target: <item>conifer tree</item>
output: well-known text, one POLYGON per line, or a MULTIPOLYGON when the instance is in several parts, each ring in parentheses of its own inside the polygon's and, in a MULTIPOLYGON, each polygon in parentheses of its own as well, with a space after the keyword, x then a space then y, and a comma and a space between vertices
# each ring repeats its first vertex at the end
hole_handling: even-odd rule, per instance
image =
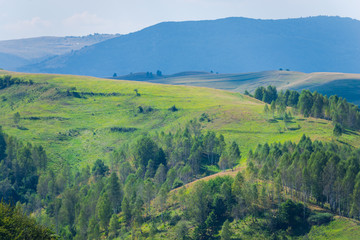
POLYGON ((229 220, 226 220, 223 225, 222 228, 220 236, 221 236, 221 240, 230 240, 232 235, 231 228, 230 229, 230 224, 229 220))

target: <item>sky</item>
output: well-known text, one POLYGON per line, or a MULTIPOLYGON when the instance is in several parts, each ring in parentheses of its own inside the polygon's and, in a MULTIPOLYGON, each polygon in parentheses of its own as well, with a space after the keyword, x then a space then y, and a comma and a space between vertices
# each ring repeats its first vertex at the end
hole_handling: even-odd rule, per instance
POLYGON ((43 36, 82 36, 95 33, 117 33, 124 34, 137 31, 160 22, 169 21, 208 20, 229 17, 246 17, 260 19, 278 19, 303 17, 323 15, 348 17, 360 20, 360 0, 0 0, 0 40, 16 39, 43 36))

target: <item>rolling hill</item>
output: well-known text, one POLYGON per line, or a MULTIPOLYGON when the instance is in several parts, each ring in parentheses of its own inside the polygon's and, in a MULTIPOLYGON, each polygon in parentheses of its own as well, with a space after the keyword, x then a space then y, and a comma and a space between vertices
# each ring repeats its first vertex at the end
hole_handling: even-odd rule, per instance
MULTIPOLYGON (((273 191, 274 184, 271 179, 256 181, 244 170, 245 180, 238 177, 231 178, 237 171, 221 171, 214 165, 208 167, 207 173, 220 172, 216 175, 205 178, 176 191, 169 191, 182 183, 180 178, 189 180, 199 177, 204 177, 206 173, 186 177, 189 165, 184 166, 184 159, 169 155, 168 171, 162 164, 150 176, 152 160, 148 160, 145 172, 136 152, 145 149, 145 156, 151 154, 151 138, 159 142, 165 141, 163 148, 168 152, 175 153, 185 151, 186 140, 204 142, 204 147, 195 158, 203 159, 204 149, 212 143, 210 129, 217 136, 223 134, 226 144, 235 141, 241 149, 240 170, 251 168, 247 161, 248 156, 254 157, 260 149, 268 147, 268 152, 261 150, 265 155, 282 154, 296 158, 297 154, 289 154, 290 147, 302 152, 299 163, 309 151, 319 151, 326 146, 314 140, 330 141, 335 150, 339 148, 350 156, 360 145, 359 132, 348 130, 336 139, 333 135, 333 123, 323 119, 305 118, 293 111, 290 121, 286 123, 276 116, 271 119, 263 112, 264 103, 239 93, 203 87, 166 85, 136 81, 116 80, 82 76, 51 74, 26 74, 0 70, 0 76, 7 75, 18 78, 12 82, 2 78, 0 88, 0 145, 2 176, 0 194, 5 197, 18 196, 23 207, 35 217, 38 222, 49 227, 61 237, 92 239, 119 237, 123 240, 141 236, 146 239, 179 239, 178 229, 183 222, 186 233, 180 236, 198 235, 198 217, 206 222, 206 229, 215 229, 214 232, 201 234, 217 235, 223 223, 226 211, 232 222, 231 227, 235 235, 247 239, 271 239, 274 235, 295 236, 290 228, 285 232, 276 228, 272 230, 258 227, 267 226, 278 218, 273 216, 290 204, 288 191, 273 191), (224 209, 226 193, 230 194, 230 203, 235 209, 246 210, 244 218, 234 219, 229 210, 216 211, 223 220, 209 222, 215 212, 210 209, 224 209), (244 192, 247 194, 245 207, 238 208, 234 200, 244 192), (186 125, 197 118, 202 131, 207 133, 197 138, 195 125, 186 125), (288 141, 292 141, 279 149, 275 143, 288 141), (231 183, 235 181, 245 181, 241 185, 231 183), (47 165, 42 165, 40 159, 46 159, 47 165), (248 215, 259 211, 265 214, 248 215), (170 157, 177 160, 170 165, 170 157), (298 148, 293 145, 301 139, 298 148), (249 150, 255 150, 253 155, 248 154, 249 150), (47 157, 43 153, 40 143, 45 150, 47 157), (129 153, 120 152, 127 148, 129 153), (282 192, 285 199, 280 200, 282 192), (145 145, 138 144, 145 140, 145 145), (263 147, 256 147, 260 143, 263 147)), ((359 233, 358 221, 337 217, 331 222, 332 214, 325 216, 331 224, 308 225, 308 219, 324 217, 312 203, 308 210, 297 202, 297 215, 309 212, 305 217, 296 217, 308 227, 300 235, 312 239, 354 237, 359 233)), ((341 159, 344 163, 351 163, 351 160, 341 159)), ((194 157, 190 154, 188 162, 194 157)), ((280 163, 287 158, 281 157, 280 163)))
MULTIPOLYGON (((54 164, 58 164, 65 161, 78 165, 90 163, 99 158, 106 158, 118 146, 145 133, 149 133, 173 131, 182 126, 188 121, 200 116, 204 113, 208 114, 211 121, 202 123, 203 127, 224 134, 226 141, 236 140, 245 155, 259 143, 290 140, 298 141, 304 133, 315 139, 330 141, 332 137, 333 124, 328 121, 319 119, 299 119, 290 124, 301 129, 290 131, 282 131, 284 122, 267 122, 263 112, 264 104, 252 98, 233 92, 200 87, 166 85, 131 81, 124 81, 65 75, 25 74, 1 71, 1 75, 6 74, 33 80, 35 84, 28 86, 13 86, 0 91, 2 102, 0 110, 2 126, 5 132, 22 140, 44 145, 54 164), (136 130, 129 132, 112 132, 111 127, 131 128, 136 130), (13 115, 19 111, 21 118, 19 129, 13 121, 13 115), (139 113, 138 106, 145 108, 151 107, 153 111, 146 113, 139 113), (174 105, 180 109, 176 112, 172 112, 167 109, 174 105), (141 96, 136 96, 134 89, 137 89, 141 96)), ((357 135, 347 134, 342 138, 344 142, 357 147, 360 142, 357 135)))
POLYGON ((147 76, 146 73, 136 73, 128 75, 116 77, 115 79, 120 79, 140 81, 145 81, 153 83, 169 84, 174 85, 183 85, 203 87, 207 87, 225 90, 242 93, 247 89, 252 94, 257 87, 271 85, 275 86, 280 90, 287 89, 300 91, 304 89, 308 89, 312 91, 317 91, 325 95, 337 95, 345 98, 350 102, 360 105, 360 93, 359 89, 360 79, 360 74, 332 73, 307 73, 288 71, 264 71, 260 72, 231 74, 217 74, 206 72, 184 72, 172 75, 167 75, 159 76, 155 75, 147 76))
POLYGON ((143 72, 160 70, 165 74, 186 71, 211 71, 223 73, 240 72, 252 72, 277 69, 281 68, 304 72, 338 72, 359 73, 360 51, 359 47, 360 37, 360 22, 349 18, 331 17, 321 16, 297 19, 275 20, 261 20, 242 18, 230 18, 208 21, 170 22, 161 23, 130 34, 124 35, 93 45, 83 49, 53 58, 34 65, 22 68, 21 71, 50 73, 60 73, 95 76, 110 76, 115 72, 119 75, 129 74, 131 72, 143 72))

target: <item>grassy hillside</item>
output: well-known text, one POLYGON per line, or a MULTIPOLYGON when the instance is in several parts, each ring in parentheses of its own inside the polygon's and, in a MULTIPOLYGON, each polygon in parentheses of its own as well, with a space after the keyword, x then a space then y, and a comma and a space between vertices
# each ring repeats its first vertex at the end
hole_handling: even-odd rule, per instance
MULTIPOLYGON (((131 142, 139 135, 147 133, 174 131, 191 119, 199 117, 204 113, 208 114, 211 122, 203 122, 203 127, 223 134, 228 142, 232 140, 237 141, 244 156, 259 143, 290 140, 298 141, 304 133, 314 139, 329 141, 333 139, 332 133, 333 125, 326 120, 296 118, 290 125, 291 131, 284 131, 284 125, 283 121, 268 122, 263 113, 264 103, 237 93, 206 88, 164 85, 138 82, 111 80, 87 77, 59 75, 31 74, 23 74, 1 71, 0 74, 7 74, 34 80, 34 85, 15 85, 0 91, 1 104, 0 111, 0 121, 5 132, 22 140, 44 145, 54 164, 61 164, 65 161, 75 165, 85 163, 94 162, 97 158, 107 160, 109 154, 121 144, 131 142), (132 128, 130 132, 112 132, 111 127, 132 128), (138 113, 139 105, 146 109, 150 107, 154 110, 146 113, 138 113), (20 112, 20 122, 15 125, 13 117, 16 112, 20 112), (180 110, 175 112, 167 110, 174 105, 180 110), (136 96, 134 89, 138 90, 140 96, 136 96), (78 93, 82 98, 75 97, 78 93)), ((341 141, 354 146, 360 146, 360 137, 355 133, 350 133, 341 137, 341 141)))
POLYGON ((135 78, 136 75, 128 75, 123 77, 132 77, 133 80, 143 80, 154 83, 208 87, 226 90, 243 93, 246 90, 253 92, 258 87, 271 85, 275 86, 279 89, 289 89, 301 91, 303 89, 308 89, 312 91, 317 91, 328 96, 336 94, 340 96, 345 97, 348 101, 360 105, 360 93, 359 89, 360 79, 360 74, 332 73, 312 73, 308 74, 300 72, 286 71, 265 71, 260 72, 237 74, 220 74, 200 73, 171 75, 160 78, 156 76, 152 78, 135 78))
POLYGON ((336 217, 334 221, 333 221, 327 225, 319 226, 314 226, 309 233, 308 236, 309 239, 317 240, 328 239, 340 240, 355 239, 359 238, 360 232, 360 225, 359 221, 342 217, 336 217))

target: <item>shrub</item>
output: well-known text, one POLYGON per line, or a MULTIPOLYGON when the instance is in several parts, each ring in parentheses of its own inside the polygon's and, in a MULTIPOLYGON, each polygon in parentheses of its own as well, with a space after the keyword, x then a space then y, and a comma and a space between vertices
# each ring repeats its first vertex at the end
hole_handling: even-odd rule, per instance
POLYGON ((178 111, 178 107, 177 109, 175 105, 174 105, 167 110, 174 112, 178 111))
POLYGON ((310 216, 308 219, 308 223, 311 225, 320 225, 328 223, 333 220, 333 214, 329 213, 315 213, 315 214, 310 216))

